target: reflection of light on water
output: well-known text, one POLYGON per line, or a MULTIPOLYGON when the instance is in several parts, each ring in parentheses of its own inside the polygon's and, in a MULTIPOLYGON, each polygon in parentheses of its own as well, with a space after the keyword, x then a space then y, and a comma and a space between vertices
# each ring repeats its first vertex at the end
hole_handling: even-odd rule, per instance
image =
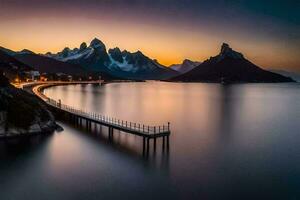
MULTIPOLYGON (((257 188, 257 183, 270 194, 280 193, 280 188, 285 188, 284 184, 278 183, 275 190, 269 190, 270 180, 276 175, 288 182, 292 169, 297 171, 297 150, 299 153, 299 146, 296 142, 299 137, 296 133, 300 128, 295 119, 299 119, 300 115, 299 100, 299 89, 296 85, 276 84, 240 84, 232 85, 181 83, 165 83, 151 82, 149 83, 120 83, 109 84, 102 87, 88 86, 73 86, 50 88, 46 91, 49 96, 62 100, 67 104, 121 119, 150 124, 160 124, 167 121, 171 122, 170 154, 163 156, 159 149, 161 140, 157 143, 159 153, 149 158, 148 162, 156 166, 176 187, 180 187, 183 194, 197 193, 208 188, 214 188, 214 193, 230 192, 233 187, 241 191, 257 188)), ((98 176, 107 178, 107 172, 111 176, 118 173, 123 166, 131 167, 130 161, 142 149, 141 139, 122 133, 115 133, 115 144, 97 143, 102 138, 90 138, 92 142, 87 142, 84 133, 74 134, 74 130, 69 130, 68 134, 59 135, 50 147, 56 149, 51 153, 52 173, 64 177, 68 176, 60 172, 65 170, 74 175, 79 172, 82 177, 92 172, 98 176), (115 153, 121 155, 118 159, 114 157, 115 153)), ((106 130, 102 134, 104 142, 107 135, 106 130)), ((130 171, 128 176, 131 177, 135 172, 130 171)), ((150 186, 153 188, 158 182, 150 186)))
MULTIPOLYGON (((116 162, 109 152, 112 149, 106 149, 108 148, 102 145, 93 140, 96 138, 90 138, 84 135, 77 130, 71 128, 64 124, 65 130, 62 134, 56 134, 51 143, 48 147, 48 152, 46 156, 47 160, 46 164, 47 166, 47 170, 46 172, 50 178, 54 181, 62 182, 66 181, 70 183, 67 184, 79 184, 77 183, 73 183, 68 181, 73 180, 80 181, 81 178, 84 179, 94 174, 98 176, 107 176, 107 169, 111 168, 111 164, 116 162)), ((88 132, 83 134, 89 134, 88 132)))

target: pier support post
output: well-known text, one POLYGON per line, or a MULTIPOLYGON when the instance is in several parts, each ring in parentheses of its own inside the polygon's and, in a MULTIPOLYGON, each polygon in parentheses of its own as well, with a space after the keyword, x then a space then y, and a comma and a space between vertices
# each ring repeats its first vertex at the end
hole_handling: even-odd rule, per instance
POLYGON ((156 138, 155 136, 153 144, 154 150, 155 153, 156 151, 156 138))
POLYGON ((147 138, 147 144, 146 151, 147 157, 149 154, 150 145, 149 147, 150 139, 151 138, 147 138))
POLYGON ((167 149, 169 149, 169 136, 167 136, 167 149))
POLYGON ((146 139, 147 138, 143 137, 143 155, 145 155, 145 151, 146 143, 146 139))
POLYGON ((109 136, 109 140, 112 141, 113 141, 113 127, 108 127, 109 129, 108 128, 109 136))

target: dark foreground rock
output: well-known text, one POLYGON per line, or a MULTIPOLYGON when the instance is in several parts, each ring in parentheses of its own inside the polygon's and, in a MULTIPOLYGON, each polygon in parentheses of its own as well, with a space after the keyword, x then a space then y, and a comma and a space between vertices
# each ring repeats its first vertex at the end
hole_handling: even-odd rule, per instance
POLYGON ((54 117, 48 109, 44 102, 32 95, 22 90, 14 88, 12 86, 0 87, 0 138, 7 137, 21 136, 42 133, 46 133, 53 132, 57 127, 54 117))
POLYGON ((6 77, 2 75, 3 73, 0 69, 0 87, 7 87, 9 85, 9 81, 8 80, 6 77))

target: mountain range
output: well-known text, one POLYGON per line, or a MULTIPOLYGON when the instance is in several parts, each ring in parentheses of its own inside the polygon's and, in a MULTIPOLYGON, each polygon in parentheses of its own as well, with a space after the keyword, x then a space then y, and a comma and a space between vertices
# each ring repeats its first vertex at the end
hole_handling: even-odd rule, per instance
POLYGON ((101 74, 85 69, 81 66, 76 64, 61 61, 41 54, 37 54, 29 50, 25 49, 21 51, 13 51, 9 49, 3 48, 5 47, 0 47, 0 51, 1 50, 10 56, 13 57, 19 61, 29 66, 31 66, 32 70, 36 70, 40 72, 41 73, 54 74, 58 73, 59 74, 63 74, 75 76, 86 77, 91 76, 98 77, 100 74, 103 79, 107 80, 118 79, 117 77, 114 77, 105 73, 101 73, 101 74))
POLYGON ((39 71, 43 73, 65 73, 73 75, 76 74, 80 74, 84 73, 84 71, 82 67, 78 65, 78 66, 64 62, 58 61, 54 59, 49 58, 39 54, 35 54, 35 53, 29 50, 25 49, 21 51, 16 52, 9 49, 3 48, 5 47, 0 47, 0 51, 1 50, 10 56, 27 65, 32 67, 34 69, 39 71))
POLYGON ((244 82, 291 82, 294 80, 284 75, 290 75, 285 73, 276 73, 265 70, 255 65, 245 58, 243 54, 233 50, 228 44, 223 43, 220 53, 216 56, 210 58, 202 63, 193 61, 186 59, 180 64, 172 65, 168 67, 162 65, 155 60, 145 56, 140 50, 133 53, 125 50, 121 51, 118 47, 107 50, 105 44, 100 40, 96 38, 88 45, 83 42, 79 48, 71 49, 67 47, 61 51, 56 53, 36 54, 31 51, 26 49, 17 52, 1 47, 0 48, 0 69, 10 78, 25 71, 37 70, 41 73, 53 74, 58 73, 63 73, 69 75, 95 77, 101 76, 104 80, 118 80, 122 79, 141 80, 162 80, 192 82, 223 82, 227 83, 244 82))
POLYGON ((244 55, 234 50, 227 44, 223 43, 220 53, 216 56, 212 57, 193 69, 184 74, 183 74, 171 79, 171 81, 196 82, 221 82, 228 83, 251 82, 292 82, 294 81, 290 78, 282 75, 267 71, 259 67, 252 63, 243 56, 244 55))
POLYGON ((101 72, 107 73, 113 76, 129 79, 145 80, 146 79, 158 80, 165 79, 178 75, 179 73, 176 71, 166 67, 160 64, 155 60, 153 60, 146 56, 140 51, 132 53, 126 50, 122 51, 118 47, 111 49, 107 50, 105 45, 100 39, 94 38, 91 42, 89 46, 84 42, 77 48, 71 49, 67 47, 60 52, 54 53, 49 52, 44 55, 46 56, 61 61, 78 65, 82 66, 84 69, 96 72, 101 72))
POLYGON ((5 72, 5 76, 11 79, 13 79, 17 76, 15 75, 22 75, 23 72, 32 70, 34 69, 30 66, 18 60, 1 49, 0 50, 0 69, 4 74, 5 72))

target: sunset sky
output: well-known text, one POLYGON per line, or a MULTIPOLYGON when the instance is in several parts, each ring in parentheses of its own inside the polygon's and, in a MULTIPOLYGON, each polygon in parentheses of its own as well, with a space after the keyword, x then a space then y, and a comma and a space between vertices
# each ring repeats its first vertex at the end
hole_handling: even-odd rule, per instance
POLYGON ((222 43, 227 42, 236 50, 242 52, 248 59, 265 68, 282 69, 300 72, 300 0, 273 1, 247 0, 153 0, 54 0, 0 0, 0 46, 16 50, 27 48, 38 53, 44 53, 49 51, 56 52, 67 46, 71 48, 78 47, 83 41, 89 42, 96 37, 102 40, 108 48, 117 47, 133 51, 140 50, 151 58, 157 59, 163 64, 168 65, 182 62, 183 59, 188 58, 193 60, 202 61, 218 53, 222 43))

